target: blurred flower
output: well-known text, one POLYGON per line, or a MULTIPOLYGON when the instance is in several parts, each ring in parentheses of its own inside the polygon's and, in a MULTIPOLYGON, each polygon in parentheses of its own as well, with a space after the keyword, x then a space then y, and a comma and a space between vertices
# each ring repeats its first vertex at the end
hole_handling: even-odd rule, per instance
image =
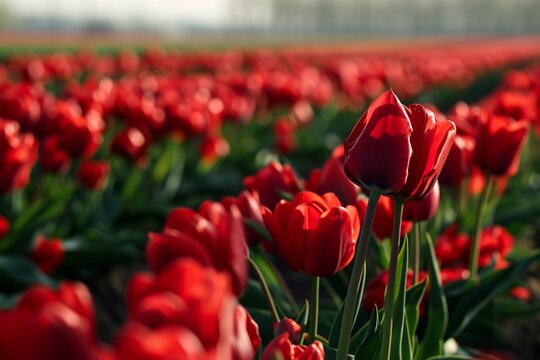
POLYGON ((281 319, 278 323, 274 323, 274 334, 276 337, 284 333, 288 333, 290 339, 292 343, 296 344, 300 343, 302 333, 302 329, 300 325, 293 320, 287 317, 281 319))
POLYGON ((282 193, 287 193, 293 195, 301 191, 302 185, 292 169, 289 165, 282 165, 277 162, 272 162, 260 170, 255 175, 244 177, 244 186, 250 191, 257 192, 261 201, 261 204, 271 209, 282 199, 282 193))
POLYGON ((296 126, 287 118, 280 118, 273 124, 273 128, 274 136, 276 140, 276 147, 279 153, 283 154, 287 154, 293 151, 297 147, 297 142, 295 136, 296 130, 296 126))
POLYGON ((426 196, 438 178, 452 145, 455 134, 455 125, 449 120, 436 121, 432 112, 419 104, 413 104, 408 107, 403 106, 392 91, 387 91, 376 99, 360 119, 345 142, 345 171, 351 180, 364 188, 406 200, 420 199, 426 196))
POLYGON ((77 174, 77 180, 85 187, 92 190, 97 190, 102 189, 105 185, 110 172, 110 164, 106 161, 98 161, 84 160, 80 165, 77 174))
POLYGON ((228 210, 221 203, 206 201, 201 204, 198 212, 187 208, 178 208, 173 210, 168 214, 164 230, 160 233, 150 233, 146 251, 147 259, 151 269, 155 272, 159 272, 176 259, 188 257, 218 270, 227 272, 231 277, 235 293, 240 294, 246 286, 247 276, 247 247, 241 213, 236 206, 230 206, 228 210))
POLYGON ((32 168, 37 160, 38 150, 38 143, 32 134, 19 134, 19 125, 11 120, 0 119, 0 194, 23 188, 28 184, 32 168))
POLYGON ((533 297, 531 290, 524 286, 514 286, 510 291, 510 295, 514 298, 524 302, 529 302, 533 297))
POLYGON ((414 200, 405 202, 403 210, 403 219, 415 222, 426 221, 432 219, 435 215, 439 208, 440 194, 440 189, 438 180, 425 198, 420 200, 414 200))
POLYGON ((472 161, 475 142, 473 137, 466 135, 457 135, 450 151, 446 162, 441 172, 439 179, 440 183, 446 185, 454 187, 460 186, 464 179, 471 174, 473 165, 472 161))
POLYGON ((330 276, 341 270, 350 263, 354 255, 356 241, 360 230, 360 223, 356 209, 352 206, 343 207, 336 196, 330 192, 322 196, 306 191, 296 194, 290 202, 282 200, 276 205, 273 213, 267 208, 263 208, 263 219, 273 239, 277 251, 281 257, 290 268, 296 271, 305 272, 313 276, 330 276))
POLYGON ((262 241, 266 240, 256 231, 249 226, 246 222, 247 221, 259 226, 264 229, 265 225, 262 217, 260 200, 257 193, 252 193, 248 191, 243 191, 236 197, 228 196, 223 198, 221 202, 228 210, 232 205, 237 206, 241 213, 244 220, 244 229, 248 245, 252 246, 262 241))
POLYGON ((210 135, 204 137, 201 143, 200 147, 201 159, 204 163, 208 164, 212 164, 219 159, 226 157, 229 153, 230 149, 229 144, 226 139, 220 136, 210 135))
POLYGON ((94 316, 92 300, 90 294, 83 284, 63 282, 56 291, 39 285, 31 288, 25 292, 13 309, 6 311, 0 311, 0 358, 5 359, 30 360, 46 360, 69 359, 94 360, 98 352, 94 330, 94 316), (31 345, 27 342, 31 338, 31 345))
POLYGON ((354 205, 360 191, 360 188, 350 181, 343 170, 344 150, 343 146, 339 146, 334 149, 330 158, 325 163, 322 168, 311 171, 308 181, 306 183, 306 190, 314 192, 320 195, 329 192, 333 192, 340 200, 343 205, 354 205))
POLYGON ((11 227, 9 220, 5 217, 1 215, 0 216, 0 240, 6 236, 9 232, 11 227))
POLYGON ((64 258, 64 250, 62 241, 58 238, 54 238, 46 239, 43 235, 39 235, 36 240, 33 250, 31 252, 30 257, 43 272, 47 274, 54 272, 62 263, 64 258))
MULTIPOLYGON (((381 241, 392 236, 393 230, 394 205, 395 201, 391 198, 386 196, 381 196, 376 206, 372 229, 372 231, 376 238, 381 241)), ((367 206, 368 200, 365 198, 361 198, 356 201, 356 207, 362 224, 367 210, 367 206)), ((401 226, 401 236, 404 236, 412 230, 413 224, 411 221, 402 221, 401 226)))
POLYGON ((136 162, 142 160, 150 144, 146 136, 137 128, 125 128, 115 136, 111 144, 111 151, 128 159, 136 162))
POLYGON ((491 115, 482 118, 479 124, 474 155, 474 162, 483 170, 493 175, 500 176, 512 176, 516 174, 518 170, 520 154, 526 139, 529 126, 527 122, 523 120, 514 122, 510 119, 503 116, 495 115, 491 115))

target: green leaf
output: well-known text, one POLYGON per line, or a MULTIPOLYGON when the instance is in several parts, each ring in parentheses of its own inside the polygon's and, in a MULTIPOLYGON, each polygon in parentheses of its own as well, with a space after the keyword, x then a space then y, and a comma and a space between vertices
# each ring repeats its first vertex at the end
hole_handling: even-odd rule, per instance
MULTIPOLYGON (((336 316, 331 328, 330 333, 328 338, 330 346, 337 348, 339 341, 341 326, 343 319, 343 314, 345 305, 345 301, 340 308, 336 316)), ((366 266, 364 263, 364 268, 362 274, 360 282, 358 301, 356 308, 355 317, 353 323, 353 332, 354 330, 354 323, 356 322, 360 308, 361 302, 363 295, 366 279, 366 266)))
MULTIPOLYGON (((337 349, 335 349, 329 346, 322 344, 324 345, 325 355, 325 359, 328 360, 336 360, 337 358, 337 349)), ((355 358, 355 356, 348 354, 347 356, 347 360, 354 360, 355 358)))
MULTIPOLYGON (((404 347, 402 346, 404 334, 405 316, 406 285, 409 256, 408 239, 406 237, 402 248, 398 257, 396 279, 398 280, 396 284, 397 292, 397 296, 394 302, 394 309, 391 332, 390 355, 391 359, 412 359, 412 354, 403 351, 404 347)), ((388 324, 383 321, 383 325, 388 324)))
MULTIPOLYGON (((367 349, 369 348, 374 339, 376 340, 375 344, 378 344, 379 340, 375 338, 380 332, 380 325, 379 312, 383 312, 378 310, 376 305, 372 312, 369 321, 356 333, 354 335, 351 340, 350 348, 354 349, 354 353, 358 354, 359 352, 365 354, 369 352, 367 349)), ((376 349, 377 348, 373 348, 373 354, 376 349)))
POLYGON ((416 284, 407 290, 405 308, 406 306, 406 322, 407 326, 405 330, 405 337, 409 342, 409 347, 412 354, 414 354, 416 347, 416 336, 415 336, 419 318, 419 307, 425 291, 427 281, 426 279, 416 284))
POLYGON ((447 332, 447 337, 455 337, 461 333, 465 328, 483 308, 499 294, 511 287, 515 280, 519 278, 531 263, 540 259, 540 250, 536 250, 529 256, 518 261, 513 262, 505 269, 498 271, 492 271, 481 274, 477 285, 473 287, 466 294, 461 294, 454 300, 451 314, 452 316, 450 320, 447 332))
POLYGON ((427 232, 426 237, 428 249, 428 268, 430 292, 428 303, 426 328, 424 336, 420 343, 414 359, 422 360, 433 356, 437 356, 443 354, 443 342, 448 320, 448 313, 445 295, 443 290, 439 267, 437 261, 435 254, 431 237, 427 232))
POLYGON ((34 284, 44 284, 50 286, 54 286, 55 282, 39 270, 33 262, 27 258, 22 256, 14 256, 0 255, 0 283, 1 290, 6 292, 17 291, 34 284))

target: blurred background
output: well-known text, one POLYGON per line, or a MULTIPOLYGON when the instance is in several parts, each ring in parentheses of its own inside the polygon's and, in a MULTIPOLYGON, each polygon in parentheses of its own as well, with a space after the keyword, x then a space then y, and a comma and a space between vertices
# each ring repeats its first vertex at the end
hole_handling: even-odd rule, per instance
POLYGON ((342 0, 152 0, 0 0, 0 35, 3 41, 9 41, 13 34, 28 35, 35 39, 36 35, 59 34, 140 34, 190 40, 210 37, 215 38, 226 37, 230 39, 255 38, 283 39, 352 38, 458 35, 471 34, 519 35, 540 33, 540 1, 532 0, 342 0))

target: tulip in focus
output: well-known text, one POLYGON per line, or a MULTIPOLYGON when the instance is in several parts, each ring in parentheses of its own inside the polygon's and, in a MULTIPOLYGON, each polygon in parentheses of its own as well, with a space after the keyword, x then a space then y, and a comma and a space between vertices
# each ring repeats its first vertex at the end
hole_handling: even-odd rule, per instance
POLYGON ((348 265, 354 256, 355 246, 360 230, 360 222, 356 209, 352 206, 343 207, 337 197, 333 193, 328 193, 321 196, 311 192, 304 191, 297 194, 291 201, 281 200, 272 212, 267 208, 263 208, 263 219, 273 239, 277 252, 288 266, 295 271, 304 272, 314 276, 330 276, 341 270, 348 265))
POLYGON ((294 345, 289 338, 289 333, 283 333, 270 342, 263 351, 261 360, 273 360, 277 359, 286 360, 324 360, 325 354, 322 342, 316 341, 309 345, 294 345))
POLYGON ((456 130, 454 124, 448 120, 437 121, 431 111, 418 104, 413 104, 408 107, 403 106, 392 91, 387 91, 376 99, 360 119, 345 142, 345 171, 351 180, 366 189, 405 200, 422 199, 434 185, 442 169, 452 145, 456 130))
POLYGON ((439 207, 440 195, 440 187, 437 181, 434 186, 425 198, 420 200, 414 200, 405 202, 403 212, 403 219, 416 222, 427 221, 434 217, 439 207))

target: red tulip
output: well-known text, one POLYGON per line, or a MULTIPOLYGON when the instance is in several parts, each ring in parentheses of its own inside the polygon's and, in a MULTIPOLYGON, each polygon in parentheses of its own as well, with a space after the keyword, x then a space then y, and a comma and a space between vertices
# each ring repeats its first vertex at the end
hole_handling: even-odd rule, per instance
POLYGON ((107 179, 109 175, 110 169, 109 163, 105 161, 96 161, 84 160, 80 165, 77 174, 77 178, 80 183, 85 187, 89 189, 94 190, 102 189, 105 185, 107 179))
POLYGON ((436 121, 432 112, 421 105, 415 104, 408 107, 403 106, 392 91, 387 91, 376 99, 360 119, 345 142, 345 171, 351 180, 362 187, 406 200, 423 198, 433 186, 439 175, 450 150, 455 134, 455 125, 449 120, 436 121))
POLYGON ((67 170, 71 163, 71 158, 69 154, 60 147, 58 134, 46 137, 43 141, 39 161, 42 169, 47 172, 56 173, 62 173, 67 170))
POLYGON ((473 137, 466 135, 457 135, 451 149, 446 162, 439 177, 440 183, 448 186, 457 187, 462 183, 463 179, 470 175, 472 171, 473 165, 472 161, 475 144, 473 137))
POLYGON ((25 293, 14 308, 8 311, 0 312, 0 358, 18 360, 46 360, 69 359, 94 360, 97 353, 92 302, 88 290, 81 284, 62 283, 57 291, 40 286, 32 288, 25 293), (31 346, 27 343, 31 338, 31 346))
POLYGON ((0 119, 0 194, 2 194, 25 187, 29 182, 31 170, 37 159, 38 151, 38 143, 32 134, 19 134, 19 125, 11 120, 0 119))
POLYGON ((203 138, 200 148, 201 158, 202 161, 207 164, 212 164, 219 159, 226 157, 229 153, 230 149, 229 144, 226 139, 220 136, 208 135, 203 138))
POLYGON ((37 237, 35 246, 30 255, 31 258, 42 271, 47 274, 54 272, 62 263, 64 258, 64 252, 62 240, 60 238, 53 238, 47 239, 41 235, 37 237))
POLYGON ((140 161, 144 156, 150 144, 146 136, 137 128, 126 128, 116 135, 113 140, 111 146, 112 152, 122 156, 133 161, 140 161))
POLYGON ((262 205, 272 209, 282 198, 282 193, 284 192, 293 195, 297 193, 301 190, 301 184, 291 167, 288 165, 282 165, 276 162, 272 162, 262 169, 255 175, 246 177, 244 180, 245 187, 250 191, 258 193, 262 205))
MULTIPOLYGON (((378 240, 383 240, 391 237, 393 232, 393 224, 394 202, 392 198, 385 196, 381 196, 377 204, 372 228, 373 233, 378 240)), ((357 199, 356 206, 360 218, 362 223, 367 210, 367 204, 368 202, 366 198, 357 199)), ((411 231, 413 226, 413 223, 409 221, 402 221, 401 226, 401 235, 403 236, 411 231)))
POLYGON ((9 233, 11 225, 10 224, 9 220, 5 217, 0 215, 0 240, 3 238, 9 233))
POLYGON ((244 220, 244 229, 248 245, 253 246, 260 242, 265 240, 261 235, 245 223, 249 221, 264 228, 264 222, 262 217, 260 200, 257 193, 252 193, 248 191, 243 191, 236 197, 228 196, 223 198, 221 202, 225 207, 229 208, 233 205, 237 206, 241 213, 244 220))
POLYGON ((533 297, 531 290, 524 286, 515 286, 517 287, 513 287, 510 291, 510 295, 514 298, 524 302, 529 302, 533 297))
POLYGON ((299 344, 301 339, 302 329, 300 325, 293 320, 287 317, 281 319, 278 323, 274 323, 274 334, 276 337, 284 333, 289 333, 289 339, 295 344, 299 344))
POLYGON ((470 277, 470 273, 468 269, 460 265, 460 266, 448 268, 441 268, 440 270, 442 285, 445 286, 454 282, 468 279, 470 277))
POLYGON ((512 176, 516 174, 518 170, 520 154, 525 142, 529 126, 528 122, 523 120, 519 121, 514 121, 507 117, 496 115, 483 117, 478 126, 477 141, 474 154, 474 162, 483 170, 493 175, 500 176, 512 176))
POLYGON ((295 137, 296 130, 296 126, 287 118, 280 118, 274 123, 273 127, 273 131, 278 152, 282 154, 287 154, 293 151, 297 146, 297 141, 295 137))
POLYGON ((432 219, 435 215, 439 207, 440 195, 440 187, 437 181, 434 186, 425 198, 421 200, 414 200, 405 202, 403 210, 403 219, 416 222, 425 221, 432 219))
POLYGON ((288 266, 295 271, 305 272, 313 276, 330 276, 341 270, 349 264, 354 255, 356 241, 360 231, 360 223, 356 209, 352 206, 343 207, 336 196, 330 192, 322 196, 309 192, 300 192, 289 202, 282 200, 275 208, 273 213, 267 208, 263 208, 263 219, 273 239, 277 251, 288 266))
POLYGON ((239 294, 243 291, 247 280, 247 264, 246 260, 247 248, 241 214, 237 207, 231 206, 228 211, 222 204, 206 201, 199 207, 199 212, 186 208, 177 208, 168 214, 164 230, 160 233, 150 233, 146 251, 148 261, 151 269, 155 272, 159 272, 176 259, 188 257, 196 260, 201 263, 229 273, 232 279, 235 292, 239 294))
POLYGON ((276 359, 289 360, 322 360, 325 358, 325 354, 323 346, 318 340, 309 345, 295 345, 291 343, 288 333, 283 333, 268 344, 262 354, 261 360, 272 360, 276 359))
POLYGON ((334 149, 331 157, 327 160, 322 169, 316 169, 312 171, 306 184, 306 190, 314 192, 320 195, 329 192, 333 192, 340 200, 342 204, 349 205, 353 205, 356 201, 360 190, 355 184, 350 181, 343 170, 344 150, 343 146, 339 146, 334 149))

